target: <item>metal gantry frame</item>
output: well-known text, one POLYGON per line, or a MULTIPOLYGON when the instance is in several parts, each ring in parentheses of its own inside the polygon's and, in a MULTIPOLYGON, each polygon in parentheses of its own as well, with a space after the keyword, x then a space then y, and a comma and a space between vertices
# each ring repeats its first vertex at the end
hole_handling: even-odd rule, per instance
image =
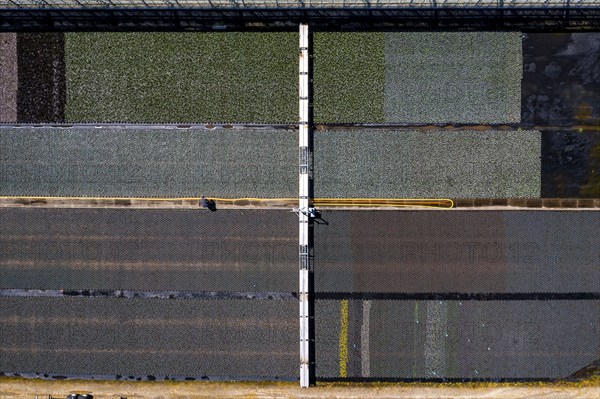
POLYGON ((312 185, 312 152, 310 98, 309 28, 307 22, 299 25, 299 184, 298 209, 297 213, 299 218, 299 324, 300 346, 300 387, 306 388, 314 384, 314 321, 312 297, 313 277, 313 211, 312 204, 313 200, 312 185))
POLYGON ((115 8, 214 8, 350 8, 457 8, 538 8, 591 7, 597 5, 597 0, 0 0, 0 8, 21 8, 38 9, 42 8, 65 9, 83 9, 96 8, 100 9, 115 8))
POLYGON ((341 26, 354 29, 370 29, 374 27, 410 29, 453 29, 457 30, 478 29, 538 31, 597 30, 600 26, 600 0, 0 0, 0 30, 8 31, 47 30, 65 31, 80 30, 144 30, 283 29, 296 30, 299 22, 310 21, 312 29, 335 29, 341 26))

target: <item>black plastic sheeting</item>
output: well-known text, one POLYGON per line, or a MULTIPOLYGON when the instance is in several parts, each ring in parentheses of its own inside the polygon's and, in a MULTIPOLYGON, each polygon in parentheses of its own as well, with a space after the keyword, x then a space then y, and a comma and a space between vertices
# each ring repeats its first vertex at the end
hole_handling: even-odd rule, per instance
POLYGON ((551 132, 545 130, 542 134, 541 185, 541 196, 547 198, 600 198, 600 132, 585 132, 565 131, 551 132))
POLYGON ((522 93, 522 123, 526 125, 551 126, 567 126, 586 125, 597 126, 600 122, 600 99, 597 88, 600 83, 600 70, 598 62, 600 55, 600 32, 580 32, 578 33, 528 33, 523 35, 523 70, 522 93))

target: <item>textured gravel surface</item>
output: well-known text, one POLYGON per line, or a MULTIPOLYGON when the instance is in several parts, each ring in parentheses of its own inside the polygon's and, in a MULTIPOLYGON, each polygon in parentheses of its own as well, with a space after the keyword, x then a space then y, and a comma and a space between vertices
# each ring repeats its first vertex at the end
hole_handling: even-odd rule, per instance
POLYGON ((65 35, 65 49, 68 96, 66 119, 72 122, 223 122, 252 122, 256 123, 295 122, 297 118, 297 66, 298 38, 295 32, 254 32, 200 33, 169 32, 157 33, 69 33, 65 35))
POLYGON ((522 62, 521 40, 519 32, 470 32, 420 33, 403 32, 385 34, 385 121, 417 124, 474 123, 487 124, 520 122, 522 62))
POLYGON ((315 32, 314 37, 314 73, 314 118, 317 123, 352 122, 365 122, 384 123, 383 104, 383 88, 385 76, 384 67, 384 33, 378 32, 315 32))
POLYGON ((34 372, 59 374, 156 375, 202 377, 220 376, 233 378, 256 377, 269 379, 297 377, 298 354, 297 325, 297 300, 256 301, 252 300, 182 300, 91 298, 17 298, 1 297, 0 302, 0 370, 4 372, 34 372))
POLYGON ((17 122, 17 90, 18 86, 17 63, 17 33, 0 33, 0 122, 17 122))
MULTIPOLYGON (((359 374, 348 377, 394 378, 463 378, 468 379, 535 378, 565 378, 596 360, 600 344, 600 300, 550 301, 410 301, 369 300, 369 313, 363 311, 355 324, 348 320, 348 325, 358 328, 368 327, 368 334, 362 334, 361 342, 354 342, 350 339, 353 333, 351 327, 346 338, 340 336, 340 301, 327 301, 327 305, 317 302, 316 315, 317 347, 322 347, 321 352, 317 351, 317 365, 322 362, 328 367, 317 367, 318 377, 339 377, 339 370, 329 356, 339 356, 340 341, 347 339, 347 345, 360 345, 361 363, 366 365, 359 374)), ((365 307, 365 301, 351 300, 350 307, 365 307)))
POLYGON ((211 131, 107 129, 98 130, 90 129, 1 129, 0 134, 0 195, 109 196, 162 196, 171 197, 188 196, 273 197, 289 197, 297 195, 297 135, 294 131, 246 130, 217 130, 211 131))
POLYGON ((0 208, 0 288, 84 290, 197 291, 292 292, 298 289, 297 218, 287 210, 219 210, 215 212, 196 210, 64 209, 0 208))
POLYGON ((316 292, 380 293, 559 293, 600 292, 600 225, 600 212, 522 211, 460 211, 438 212, 406 211, 322 211, 322 218, 329 223, 315 226, 315 288, 316 292))
POLYGON ((452 132, 448 131, 319 131, 315 132, 314 166, 315 170, 315 197, 386 197, 409 198, 540 198, 541 179, 540 175, 541 135, 539 131, 489 131, 485 132, 469 131, 452 132))

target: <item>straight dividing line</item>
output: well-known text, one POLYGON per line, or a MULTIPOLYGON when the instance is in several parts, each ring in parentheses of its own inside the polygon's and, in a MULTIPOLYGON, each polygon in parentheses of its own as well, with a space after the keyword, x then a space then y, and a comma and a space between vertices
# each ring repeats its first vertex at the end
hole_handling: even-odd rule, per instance
POLYGON ((361 371, 362 377, 366 378, 370 377, 370 313, 372 302, 371 300, 366 300, 362 302, 363 309, 362 314, 361 337, 361 371))
POLYGON ((340 301, 340 322, 339 345, 339 376, 342 378, 347 378, 348 348, 348 337, 349 301, 345 299, 340 301))

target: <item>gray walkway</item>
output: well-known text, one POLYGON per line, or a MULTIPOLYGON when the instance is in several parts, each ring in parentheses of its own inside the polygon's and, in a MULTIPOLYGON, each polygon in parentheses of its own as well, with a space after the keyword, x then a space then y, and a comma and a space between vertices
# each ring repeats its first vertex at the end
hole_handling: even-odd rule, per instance
POLYGON ((222 210, 215 212, 203 210, 53 209, 0 208, 0 289, 87 289, 161 291, 198 291, 291 292, 297 290, 297 227, 295 217, 289 211, 261 210, 244 211, 222 210))
POLYGON ((600 212, 522 211, 439 211, 433 212, 411 211, 323 211, 321 217, 330 224, 318 224, 315 228, 315 288, 317 292, 441 293, 557 293, 600 292, 600 238, 597 233, 600 229, 600 212))
POLYGON ((4 372, 36 372, 57 374, 146 375, 165 375, 198 377, 207 376, 242 378, 295 378, 297 361, 296 316, 297 301, 291 300, 256 301, 248 300, 190 300, 87 298, 14 298, 2 297, 0 301, 0 369, 4 372))
POLYGON ((460 378, 465 379, 510 379, 565 378, 598 359, 600 347, 600 301, 421 301, 351 300, 348 304, 348 316, 344 319, 340 301, 327 300, 316 302, 316 352, 317 376, 321 378, 340 378, 340 362, 346 363, 347 377, 414 379, 460 378), (340 346, 347 347, 347 362, 341 355, 340 346), (347 330, 342 329, 343 323, 348 326, 347 330))

